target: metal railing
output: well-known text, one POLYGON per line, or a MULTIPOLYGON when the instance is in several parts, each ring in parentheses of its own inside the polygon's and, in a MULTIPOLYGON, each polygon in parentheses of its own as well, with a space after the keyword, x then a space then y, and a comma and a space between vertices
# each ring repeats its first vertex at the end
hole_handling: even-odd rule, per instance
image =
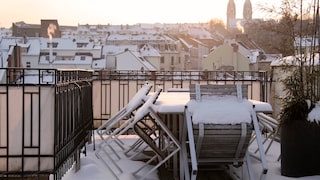
POLYGON ((248 85, 248 97, 255 100, 268 101, 269 97, 269 78, 267 72, 247 71, 239 72, 233 71, 229 72, 223 71, 185 71, 173 72, 169 71, 155 72, 127 71, 96 71, 41 69, 0 68, 0 178, 8 178, 14 176, 26 177, 31 176, 41 177, 53 174, 55 179, 60 179, 68 169, 72 166, 74 162, 79 160, 80 149, 90 140, 92 130, 98 127, 129 102, 129 101, 147 80, 154 87, 151 91, 155 91, 157 86, 161 86, 164 92, 172 88, 189 88, 190 84, 233 84, 240 83, 248 85), (15 160, 21 166, 15 169, 10 166, 15 160), (44 161, 52 162, 49 168, 44 165, 44 161), (30 165, 31 160, 34 165, 32 169, 25 164, 30 165))
POLYGON ((138 90, 147 81, 153 85, 153 91, 156 91, 156 86, 161 86, 164 92, 172 88, 189 88, 190 84, 234 84, 239 83, 248 85, 248 98, 266 102, 269 100, 270 88, 269 77, 266 71, 173 71, 148 72, 134 71, 96 71, 94 74, 93 81, 94 127, 96 128, 106 121, 114 114, 127 104, 129 101, 138 90))
POLYGON ((91 133, 93 122, 92 95, 92 71, 70 70, 42 69, 2 68, 0 70, 0 179, 5 179, 16 178, 27 179, 31 178, 38 179, 48 179, 51 174, 56 179, 60 179, 65 173, 76 161, 79 166, 80 150, 87 142, 91 140, 91 133))

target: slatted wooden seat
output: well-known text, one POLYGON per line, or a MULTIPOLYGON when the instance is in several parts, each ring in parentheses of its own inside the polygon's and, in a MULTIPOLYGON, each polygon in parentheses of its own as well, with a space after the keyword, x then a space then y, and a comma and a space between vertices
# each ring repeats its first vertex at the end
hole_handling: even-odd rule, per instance
POLYGON ((236 96, 240 98, 247 98, 248 96, 248 85, 243 85, 225 84, 224 85, 212 84, 201 85, 197 84, 191 84, 190 87, 190 99, 195 99, 201 101, 202 97, 211 96, 224 96, 229 95, 236 96), (237 88, 241 88, 242 89, 237 89, 237 88))
POLYGON ((193 131, 195 142, 195 147, 200 149, 196 150, 199 163, 206 162, 214 162, 229 163, 238 166, 242 165, 245 156, 247 151, 253 128, 252 124, 244 123, 242 124, 229 125, 213 124, 205 124, 203 128, 204 133, 202 138, 201 132, 201 125, 193 125, 193 131), (201 138, 203 142, 196 141, 201 138), (201 149, 200 146, 200 142, 201 144, 201 149))
MULTIPOLYGON (((188 107, 186 107, 185 117, 186 125, 184 130, 183 143, 183 156, 186 162, 190 162, 186 158, 191 160, 191 174, 189 174, 189 168, 185 168, 185 179, 196 179, 198 167, 203 164, 222 164, 240 166, 246 161, 248 166, 249 177, 253 179, 253 175, 247 152, 253 128, 253 124, 250 122, 243 122, 236 124, 221 124, 199 123, 197 124, 193 123, 195 119, 192 113, 188 111, 188 107), (185 141, 189 143, 188 153, 184 152, 187 145, 185 141)), ((200 102, 213 96, 236 96, 241 102, 242 98, 247 98, 247 86, 243 85, 190 85, 190 99, 195 100, 200 102)))

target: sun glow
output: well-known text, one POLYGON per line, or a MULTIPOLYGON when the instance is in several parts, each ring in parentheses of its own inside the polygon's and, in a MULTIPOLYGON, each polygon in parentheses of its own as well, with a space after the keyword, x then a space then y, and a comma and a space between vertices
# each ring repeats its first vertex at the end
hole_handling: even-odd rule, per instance
MULTIPOLYGON (((212 19, 222 19, 225 23, 226 17, 226 12, 228 0, 217 1, 201 0, 194 1, 176 0, 164 0, 160 1, 140 0, 133 1, 129 0, 106 1, 104 0, 57 0, 50 4, 46 1, 40 0, 27 0, 23 1, 19 0, 10 0, 1 3, 0 12, 0 27, 10 27, 13 22, 25 21, 26 23, 35 24, 39 24, 41 19, 57 19, 60 25, 71 25, 76 26, 79 24, 126 24, 149 23, 199 23, 208 22, 212 19)), ((242 17, 242 9, 245 0, 235 0, 237 10, 237 17, 242 17)), ((255 1, 263 1, 261 0, 250 0, 254 8, 255 1)))

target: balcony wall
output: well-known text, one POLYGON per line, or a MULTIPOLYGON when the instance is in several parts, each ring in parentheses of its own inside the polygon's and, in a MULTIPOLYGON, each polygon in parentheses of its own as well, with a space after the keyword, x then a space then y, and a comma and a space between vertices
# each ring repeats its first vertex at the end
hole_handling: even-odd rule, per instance
POLYGON ((10 179, 18 177, 24 179, 46 179, 52 174, 56 179, 60 179, 67 170, 72 167, 73 163, 79 164, 80 150, 86 143, 91 140, 91 133, 93 121, 92 100, 92 72, 73 70, 66 71, 50 69, 20 69, 10 68, 8 69, 0 69, 3 75, 0 85, 0 179, 10 179))

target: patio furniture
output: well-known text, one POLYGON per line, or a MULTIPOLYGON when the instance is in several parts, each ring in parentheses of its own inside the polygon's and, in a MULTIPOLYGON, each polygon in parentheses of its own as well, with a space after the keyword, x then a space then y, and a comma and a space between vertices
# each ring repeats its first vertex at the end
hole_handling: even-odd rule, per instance
MULTIPOLYGON (((108 145, 108 139, 110 138, 110 134, 115 130, 117 126, 119 126, 120 121, 125 120, 125 121, 129 119, 134 117, 134 112, 146 101, 147 97, 148 94, 152 87, 147 81, 139 90, 129 102, 129 103, 118 112, 110 118, 107 121, 97 128, 97 132, 102 141, 101 142, 100 147, 97 151, 96 154, 101 152, 100 151, 107 145, 108 145)), ((129 147, 127 147, 124 142, 123 142, 119 139, 114 137, 114 139, 113 139, 122 150, 124 150, 129 147)), ((140 144, 137 142, 133 144, 135 145, 140 144)), ((135 147, 131 147, 129 148, 133 148, 135 147)))
MULTIPOLYGON (((148 116, 153 119, 154 119, 153 124, 147 124, 139 121, 134 124, 134 130, 139 137, 145 142, 153 153, 149 160, 146 163, 146 165, 153 162, 154 167, 145 174, 144 174, 139 178, 144 179, 150 174, 157 169, 175 155, 180 151, 181 147, 178 140, 176 138, 172 133, 166 126, 161 119, 153 109, 150 106, 148 109, 148 116), (157 133, 150 133, 149 129, 155 129, 152 127, 157 127, 157 133)), ((143 166, 137 170, 134 174, 137 176, 140 171, 145 167, 143 166)))
MULTIPOLYGON (((258 115, 257 116, 259 121, 259 123, 261 126, 262 127, 261 130, 265 135, 265 140, 264 138, 263 144, 266 144, 267 142, 267 147, 265 151, 265 154, 267 154, 274 141, 280 142, 280 136, 279 121, 264 113, 260 112, 256 114, 258 115)), ((257 153, 259 149, 257 149, 253 152, 256 153, 257 153)), ((277 160, 279 161, 281 156, 280 154, 277 160)), ((254 140, 254 139, 255 138, 251 139, 254 140)))
POLYGON ((182 159, 186 164, 180 166, 184 167, 184 173, 185 179, 196 179, 198 168, 204 166, 207 168, 211 165, 223 165, 239 167, 246 163, 247 166, 249 179, 254 179, 254 177, 248 152, 248 148, 251 137, 252 131, 256 131, 263 168, 260 179, 264 179, 267 172, 267 166, 262 145, 261 136, 255 113, 250 102, 246 99, 247 95, 247 85, 190 85, 190 100, 185 110, 185 124, 183 129, 182 146, 182 159), (233 110, 220 113, 221 108, 219 103, 226 99, 230 100, 229 105, 239 112, 234 116, 230 116, 233 110), (222 120, 224 116, 229 116, 228 122, 222 120), (217 110, 212 106, 218 106, 217 110))
MULTIPOLYGON (((159 87, 156 92, 151 95, 148 99, 136 112, 134 116, 129 119, 123 124, 118 128, 111 132, 105 142, 112 151, 104 150, 106 161, 101 153, 96 153, 97 157, 102 160, 107 167, 112 173, 117 180, 120 175, 125 171, 117 164, 117 161, 111 155, 116 155, 119 161, 123 158, 129 158, 126 156, 122 156, 125 154, 125 150, 122 155, 121 153, 113 149, 110 144, 117 138, 124 133, 130 128, 133 128, 136 133, 145 144, 147 144, 154 153, 154 154, 144 165, 140 167, 134 172, 132 174, 140 179, 146 178, 149 174, 155 170, 169 159, 180 150, 180 146, 178 142, 172 134, 152 108, 151 108, 163 89, 159 87), (147 173, 138 175, 147 165, 152 162, 156 162, 156 165, 147 173), (152 120, 145 123, 143 119, 149 116, 152 120)), ((140 151, 136 152, 136 154, 143 152, 146 148, 140 148, 140 151)))

